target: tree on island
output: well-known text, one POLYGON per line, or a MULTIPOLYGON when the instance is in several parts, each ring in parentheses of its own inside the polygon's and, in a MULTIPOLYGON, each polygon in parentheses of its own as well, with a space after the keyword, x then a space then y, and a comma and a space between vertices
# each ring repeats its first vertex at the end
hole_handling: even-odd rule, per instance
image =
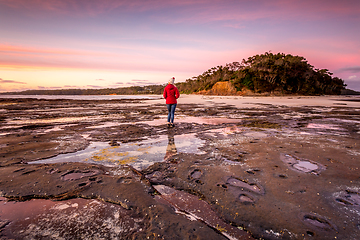
POLYGON ((210 69, 198 76, 186 80, 186 82, 177 84, 179 90, 185 93, 201 92, 208 91, 218 82, 222 82, 227 81, 239 91, 246 89, 256 94, 267 93, 290 94, 318 95, 323 94, 340 94, 342 89, 346 86, 343 80, 333 76, 327 69, 316 69, 308 63, 304 57, 290 55, 281 53, 275 54, 266 52, 265 54, 257 55, 248 58, 247 60, 243 59, 241 63, 235 62, 222 66, 218 66, 210 69))

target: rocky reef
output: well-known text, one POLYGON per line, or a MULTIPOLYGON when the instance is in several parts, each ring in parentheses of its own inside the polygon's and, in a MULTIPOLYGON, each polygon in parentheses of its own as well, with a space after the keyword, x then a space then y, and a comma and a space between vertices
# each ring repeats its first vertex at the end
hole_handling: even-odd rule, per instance
POLYGON ((175 128, 167 128, 166 121, 167 108, 157 100, 132 99, 114 100, 92 100, 0 98, 0 239, 237 239, 360 239, 360 190, 359 157, 360 107, 348 107, 345 102, 328 106, 287 106, 285 99, 283 105, 259 104, 243 107, 212 102, 179 103, 176 111, 175 128))

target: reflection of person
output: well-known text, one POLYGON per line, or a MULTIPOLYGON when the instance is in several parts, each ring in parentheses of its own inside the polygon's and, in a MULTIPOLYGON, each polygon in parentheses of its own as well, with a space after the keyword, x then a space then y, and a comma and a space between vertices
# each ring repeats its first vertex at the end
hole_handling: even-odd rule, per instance
POLYGON ((166 99, 166 103, 168 111, 168 117, 167 121, 168 123, 168 127, 174 127, 174 117, 175 111, 177 104, 177 100, 180 96, 179 92, 176 86, 174 85, 175 77, 173 77, 168 81, 168 85, 167 85, 164 90, 163 97, 166 99))
POLYGON ((174 136, 174 135, 169 134, 168 137, 168 145, 166 151, 166 153, 164 159, 166 161, 168 160, 173 156, 177 154, 177 150, 175 145, 174 136))

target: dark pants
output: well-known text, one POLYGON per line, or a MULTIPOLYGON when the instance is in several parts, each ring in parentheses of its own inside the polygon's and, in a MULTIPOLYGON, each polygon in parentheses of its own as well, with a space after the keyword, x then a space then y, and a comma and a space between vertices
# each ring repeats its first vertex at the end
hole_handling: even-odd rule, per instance
POLYGON ((167 105, 168 113, 168 122, 173 123, 174 121, 174 117, 175 111, 177 104, 165 104, 167 105))

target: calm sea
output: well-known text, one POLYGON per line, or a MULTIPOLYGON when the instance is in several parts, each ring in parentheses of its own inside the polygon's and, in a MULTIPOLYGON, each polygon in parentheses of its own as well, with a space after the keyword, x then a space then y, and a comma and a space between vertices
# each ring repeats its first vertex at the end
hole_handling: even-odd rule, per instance
POLYGON ((0 98, 25 98, 46 99, 62 99, 81 100, 107 100, 128 99, 157 99, 162 98, 158 95, 0 95, 0 98))

